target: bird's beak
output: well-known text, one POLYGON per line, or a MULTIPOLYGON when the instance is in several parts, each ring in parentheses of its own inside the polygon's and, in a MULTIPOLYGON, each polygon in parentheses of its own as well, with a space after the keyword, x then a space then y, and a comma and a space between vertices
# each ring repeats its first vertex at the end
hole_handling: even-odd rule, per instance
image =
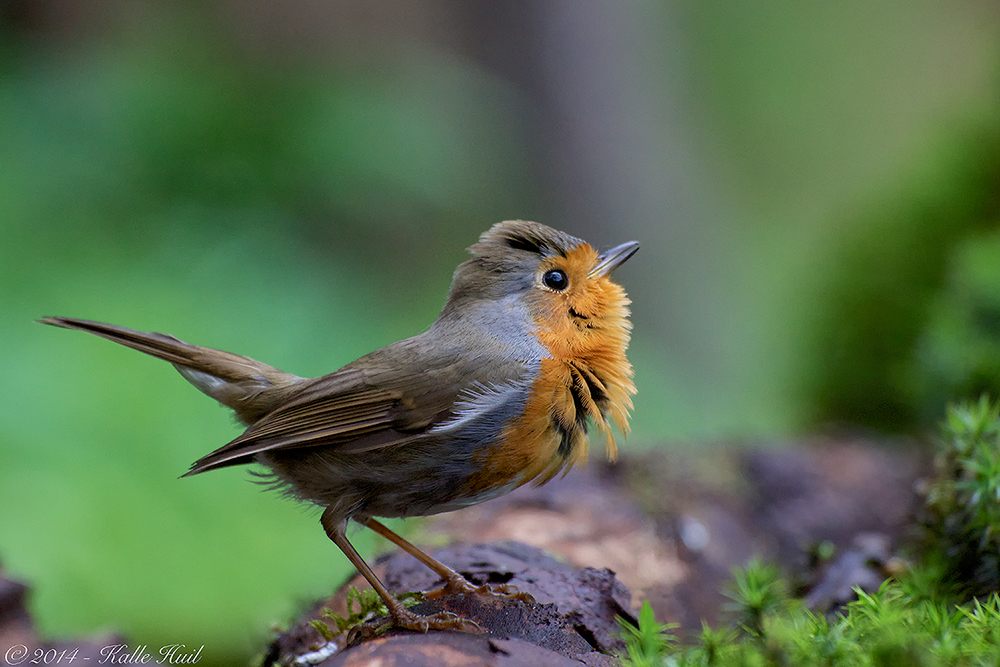
POLYGON ((599 256, 598 261, 594 268, 588 273, 588 278, 600 278, 608 275, 626 261, 638 251, 639 247, 639 242, 632 241, 617 246, 606 251, 599 256))

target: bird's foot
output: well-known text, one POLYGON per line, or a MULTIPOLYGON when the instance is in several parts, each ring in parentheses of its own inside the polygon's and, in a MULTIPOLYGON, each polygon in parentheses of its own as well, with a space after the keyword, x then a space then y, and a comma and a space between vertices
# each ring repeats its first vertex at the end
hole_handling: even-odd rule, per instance
POLYGON ((431 630, 454 630, 462 632, 481 633, 485 630, 474 621, 462 617, 451 612, 440 612, 430 615, 420 615, 406 610, 391 619, 392 626, 425 633, 431 630))
POLYGON ((454 631, 482 634, 484 630, 478 623, 450 612, 440 612, 430 615, 417 614, 404 609, 390 613, 390 617, 385 617, 356 626, 351 630, 346 644, 349 645, 378 636, 392 629, 398 628, 422 633, 426 633, 433 630, 454 631))
POLYGON ((477 586, 459 575, 455 577, 449 577, 442 588, 424 593, 424 598, 433 599, 453 594, 465 594, 470 595, 474 594, 508 598, 513 599, 529 604, 534 604, 535 600, 530 594, 519 591, 514 587, 506 584, 485 584, 477 586))

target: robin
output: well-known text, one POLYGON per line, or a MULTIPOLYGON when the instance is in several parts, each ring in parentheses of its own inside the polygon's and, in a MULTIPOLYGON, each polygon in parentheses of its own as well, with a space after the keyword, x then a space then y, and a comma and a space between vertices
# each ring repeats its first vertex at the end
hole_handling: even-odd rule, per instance
POLYGON ((612 424, 625 435, 635 389, 626 350, 630 339, 629 298, 608 276, 639 249, 633 241, 600 253, 580 239, 535 222, 508 221, 493 225, 469 250, 473 257, 457 267, 443 310, 428 331, 372 352, 319 379, 298 377, 247 357, 185 343, 172 336, 71 318, 45 317, 42 323, 89 332, 169 362, 199 390, 231 409, 248 428, 239 437, 195 462, 185 476, 256 461, 267 468, 272 481, 291 496, 322 506, 321 523, 327 534, 383 599, 394 625, 415 630, 476 628, 474 624, 447 613, 424 616, 408 611, 387 589, 347 539, 345 530, 350 519, 370 528, 418 559, 442 578, 445 586, 434 594, 499 592, 475 586, 389 529, 375 518, 424 516, 457 509, 500 496, 529 481, 539 485, 587 458, 589 423, 604 435, 609 459, 617 456, 612 424))

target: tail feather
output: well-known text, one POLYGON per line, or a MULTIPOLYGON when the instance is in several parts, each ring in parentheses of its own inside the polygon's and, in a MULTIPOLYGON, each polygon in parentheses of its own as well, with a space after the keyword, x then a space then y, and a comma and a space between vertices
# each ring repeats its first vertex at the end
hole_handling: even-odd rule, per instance
POLYGON ((171 363, 187 380, 204 393, 235 411, 238 418, 248 425, 260 419, 297 388, 305 380, 250 358, 222 351, 189 344, 167 334, 143 332, 108 324, 65 317, 44 317, 38 321, 44 324, 87 332, 171 363))

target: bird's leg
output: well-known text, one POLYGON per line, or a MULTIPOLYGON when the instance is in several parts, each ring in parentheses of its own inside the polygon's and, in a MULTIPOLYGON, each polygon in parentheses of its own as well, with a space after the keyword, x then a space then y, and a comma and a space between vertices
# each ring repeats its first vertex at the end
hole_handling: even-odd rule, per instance
POLYGON ((402 603, 389 592, 377 576, 346 538, 346 521, 327 507, 321 518, 321 523, 330 539, 338 546, 382 599, 388 610, 393 626, 423 632, 430 630, 457 630, 473 632, 482 631, 478 625, 449 612, 444 612, 427 616, 412 613, 405 608, 402 603))
POLYGON ((369 518, 362 523, 377 533, 395 544, 400 548, 411 555, 442 578, 445 584, 442 588, 425 594, 425 597, 434 598, 454 593, 498 595, 509 597, 525 602, 531 603, 535 601, 529 594, 520 592, 511 586, 503 585, 492 586, 488 584, 477 586, 467 580, 458 572, 432 557, 375 519, 369 518))

